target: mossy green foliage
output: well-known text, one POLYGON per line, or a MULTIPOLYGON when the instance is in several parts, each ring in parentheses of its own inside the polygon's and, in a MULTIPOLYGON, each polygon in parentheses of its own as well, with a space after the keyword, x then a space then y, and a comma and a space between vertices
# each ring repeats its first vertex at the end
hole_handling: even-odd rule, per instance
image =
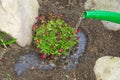
POLYGON ((58 56, 62 55, 66 55, 68 50, 77 44, 76 34, 75 32, 75 28, 72 28, 71 25, 67 24, 64 20, 60 19, 62 18, 58 16, 57 17, 56 19, 53 15, 51 18, 46 20, 44 17, 41 21, 43 22, 40 25, 39 24, 35 30, 34 38, 34 42, 36 46, 40 51, 41 54, 52 55, 58 56))

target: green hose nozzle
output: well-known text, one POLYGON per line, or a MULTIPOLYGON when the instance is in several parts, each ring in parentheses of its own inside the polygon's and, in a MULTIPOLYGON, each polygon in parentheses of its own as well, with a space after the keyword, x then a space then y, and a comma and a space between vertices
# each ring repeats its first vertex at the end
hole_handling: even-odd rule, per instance
POLYGON ((112 12, 108 11, 104 11, 96 10, 94 11, 85 11, 83 14, 83 18, 89 18, 97 20, 102 20, 109 21, 120 24, 120 13, 112 12))

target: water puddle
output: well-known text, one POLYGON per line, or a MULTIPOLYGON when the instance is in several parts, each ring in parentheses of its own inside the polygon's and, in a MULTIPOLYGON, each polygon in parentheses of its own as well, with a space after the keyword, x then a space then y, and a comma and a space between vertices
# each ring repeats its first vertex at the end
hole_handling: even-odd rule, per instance
POLYGON ((68 70, 75 69, 78 63, 78 58, 84 53, 86 44, 87 40, 86 42, 86 37, 84 33, 81 31, 80 31, 77 36, 80 36, 78 47, 77 47, 73 49, 72 49, 71 53, 75 53, 73 54, 64 56, 59 58, 60 59, 56 62, 45 62, 37 58, 37 57, 36 53, 32 53, 20 56, 15 65, 15 72, 16 72, 18 76, 22 75, 23 72, 27 69, 36 69, 47 70, 51 70, 55 68, 63 69, 64 70, 68 70), (58 66, 58 62, 60 63, 58 66))

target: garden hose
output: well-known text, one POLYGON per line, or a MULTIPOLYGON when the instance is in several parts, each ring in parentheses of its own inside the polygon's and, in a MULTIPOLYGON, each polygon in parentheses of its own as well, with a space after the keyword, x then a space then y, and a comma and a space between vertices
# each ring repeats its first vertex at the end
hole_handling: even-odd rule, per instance
POLYGON ((120 24, 120 13, 108 11, 96 10, 92 10, 94 11, 85 11, 83 14, 83 18, 85 19, 86 18, 98 20, 102 20, 109 21, 120 24))

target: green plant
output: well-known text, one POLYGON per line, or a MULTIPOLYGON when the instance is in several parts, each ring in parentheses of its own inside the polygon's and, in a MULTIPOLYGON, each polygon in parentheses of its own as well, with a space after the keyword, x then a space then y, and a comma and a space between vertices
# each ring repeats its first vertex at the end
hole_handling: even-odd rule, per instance
POLYGON ((45 54, 41 56, 43 57, 41 58, 45 58, 46 56, 44 55, 51 56, 57 56, 66 55, 69 49, 76 45, 77 43, 76 34, 75 30, 77 29, 74 28, 70 26, 72 25, 70 25, 63 20, 61 15, 57 16, 58 15, 49 15, 47 19, 46 18, 45 16, 39 17, 37 17, 37 20, 40 20, 41 24, 34 24, 33 28, 34 30, 34 41, 35 45, 41 54, 45 54))
POLYGON ((1 32, 0 35, 0 46, 4 46, 6 49, 8 44, 9 45, 17 41, 16 40, 15 38, 14 38, 10 40, 7 41, 3 39, 6 37, 6 33, 5 32, 1 32))

